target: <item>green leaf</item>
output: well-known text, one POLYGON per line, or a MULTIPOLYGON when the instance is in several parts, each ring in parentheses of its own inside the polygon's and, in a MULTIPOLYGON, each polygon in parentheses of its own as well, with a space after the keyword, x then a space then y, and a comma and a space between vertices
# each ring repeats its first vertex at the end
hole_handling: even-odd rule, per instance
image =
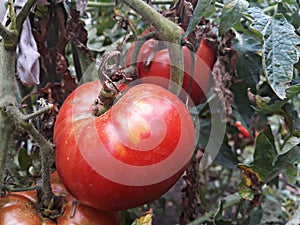
POLYGON ((244 199, 251 201, 255 198, 254 197, 253 190, 252 190, 246 186, 242 183, 240 183, 239 186, 238 192, 240 196, 244 199))
POLYGON ((194 10, 193 14, 191 18, 187 29, 185 35, 184 33, 183 39, 187 37, 195 28, 198 24, 206 12, 209 7, 211 3, 211 0, 198 0, 197 4, 194 10))
POLYGON ((31 165, 32 165, 32 161, 30 157, 27 153, 27 150, 25 148, 21 148, 19 151, 18 157, 18 161, 21 169, 28 170, 31 165))
POLYGON ((278 101, 270 105, 267 105, 260 109, 258 109, 256 108, 255 110, 263 114, 270 114, 279 113, 282 109, 283 106, 287 103, 288 103, 288 100, 293 98, 298 94, 300 93, 300 84, 299 84, 288 87, 285 91, 286 91, 286 99, 278 101))
POLYGON ((251 28, 257 31, 262 35, 263 41, 263 63, 264 71, 267 77, 269 83, 272 88, 276 94, 280 99, 286 98, 286 93, 285 91, 288 86, 288 83, 292 80, 293 74, 293 66, 298 60, 298 55, 296 46, 300 43, 300 38, 295 32, 294 28, 286 19, 282 14, 276 14, 272 17, 265 14, 261 9, 257 8, 250 8, 248 11, 249 15, 254 19, 254 21, 251 26, 251 28))
POLYGON ((300 138, 295 137, 291 137, 291 139, 290 137, 284 145, 281 151, 280 152, 281 156, 282 155, 288 152, 292 149, 297 145, 300 143, 300 138))
POLYGON ((255 207, 254 209, 250 211, 249 216, 249 225, 256 225, 260 224, 260 223, 262 216, 262 211, 261 207, 255 207))
POLYGON ((298 209, 294 212, 292 218, 285 224, 288 225, 297 225, 299 224, 300 212, 300 207, 298 207, 298 209))
POLYGON ((274 114, 280 112, 282 108, 287 102, 287 100, 283 100, 281 101, 277 101, 273 104, 271 105, 267 105, 260 109, 256 108, 256 109, 259 113, 266 114, 274 114))
POLYGON ((273 136, 269 131, 270 129, 266 130, 268 131, 259 134, 256 140, 255 147, 254 160, 251 167, 259 176, 264 182, 268 182, 280 173, 286 171, 288 167, 296 163, 300 163, 300 147, 294 144, 298 142, 293 138, 291 139, 289 144, 284 153, 278 153, 275 147, 275 143, 271 143, 275 140, 273 136))
POLYGON ((259 80, 259 75, 262 70, 261 57, 259 53, 262 49, 262 45, 255 37, 247 35, 241 35, 237 34, 238 42, 233 46, 238 53, 238 57, 236 65, 237 75, 238 73, 238 79, 241 79, 241 82, 233 83, 231 89, 235 96, 234 101, 237 109, 241 115, 244 120, 248 123, 252 120, 254 111, 250 103, 247 92, 247 90, 249 87, 252 93, 256 94, 256 86, 259 80))
POLYGON ((300 84, 296 84, 298 85, 294 85, 286 89, 286 94, 287 98, 291 99, 292 98, 298 94, 300 93, 300 84))
MULTIPOLYGON (((238 52, 238 57, 236 65, 237 72, 238 76, 242 81, 244 83, 250 88, 253 93, 256 93, 256 86, 259 80, 259 74, 261 73, 262 69, 261 55, 260 54, 262 50, 262 45, 256 37, 248 35, 243 35, 237 34, 238 42, 234 45, 234 49, 238 52)), ((239 82, 237 85, 239 86, 239 82)))
POLYGON ((237 169, 237 165, 239 162, 239 161, 236 155, 232 150, 228 144, 223 144, 220 149, 220 150, 217 155, 214 162, 215 162, 227 168, 233 169, 237 169))
POLYGON ((224 6, 222 11, 220 25, 220 31, 221 35, 225 33, 228 29, 234 26, 240 20, 243 15, 243 12, 246 11, 249 5, 249 3, 245 0, 225 0, 224 2, 224 6))
POLYGON ((270 170, 275 164, 275 163, 277 152, 273 145, 270 141, 268 136, 264 133, 260 133, 257 137, 256 139, 254 156, 254 160, 252 166, 254 171, 257 172, 262 180, 265 181, 269 178, 270 174, 270 170))
POLYGON ((287 179, 289 184, 294 185, 296 184, 297 178, 297 167, 295 165, 291 165, 287 167, 285 172, 284 175, 287 179))
POLYGON ((260 224, 283 224, 282 217, 280 216, 282 212, 282 200, 276 196, 273 197, 272 195, 266 195, 261 201, 261 205, 263 213, 262 218, 260 222, 260 224))
POLYGON ((259 181, 266 183, 274 178, 281 172, 286 172, 289 180, 293 182, 295 178, 295 172, 291 170, 291 166, 295 164, 300 162, 300 153, 299 138, 295 137, 288 139, 281 151, 277 149, 274 136, 270 127, 268 127, 264 132, 259 134, 256 139, 254 152, 253 161, 251 165, 239 164, 238 166, 243 172, 242 176, 242 180, 239 186, 239 191, 240 195, 244 198, 250 199, 253 197, 251 194, 253 187, 260 187, 259 181))

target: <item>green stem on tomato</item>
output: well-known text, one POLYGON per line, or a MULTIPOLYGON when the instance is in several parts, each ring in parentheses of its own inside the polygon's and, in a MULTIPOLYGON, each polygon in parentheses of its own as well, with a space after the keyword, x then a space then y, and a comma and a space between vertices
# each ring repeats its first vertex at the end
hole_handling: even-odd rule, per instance
POLYGON ((178 85, 170 84, 171 91, 178 96, 180 91, 178 87, 182 87, 183 75, 183 60, 181 48, 182 29, 178 25, 171 21, 166 18, 156 11, 142 0, 121 0, 126 4, 134 10, 150 23, 159 33, 163 40, 172 43, 168 47, 170 57, 171 67, 171 73, 170 77, 173 82, 178 85))

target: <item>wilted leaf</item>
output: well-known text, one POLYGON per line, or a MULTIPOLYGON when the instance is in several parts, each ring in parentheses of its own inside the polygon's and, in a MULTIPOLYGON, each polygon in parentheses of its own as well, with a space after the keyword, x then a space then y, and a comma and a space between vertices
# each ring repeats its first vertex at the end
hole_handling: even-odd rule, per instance
POLYGON ((150 210, 146 212, 138 218, 131 224, 133 225, 152 225, 152 219, 153 213, 153 209, 151 208, 150 210))
POLYGON ((260 193, 261 185, 262 187, 263 182, 261 178, 258 173, 255 172, 251 167, 246 165, 241 164, 237 166, 242 172, 241 181, 239 184, 239 188, 238 192, 242 198, 252 201, 256 195, 260 193))
POLYGON ((243 12, 248 8, 249 4, 246 0, 225 0, 224 2, 224 6, 222 12, 220 24, 220 33, 223 34, 229 29, 235 25, 241 18, 243 16, 243 12))
POLYGON ((249 8, 248 13, 253 17, 254 21, 251 26, 254 30, 259 31, 261 35, 263 40, 263 64, 265 73, 272 88, 275 92, 278 97, 283 99, 287 96, 285 91, 288 86, 288 82, 292 81, 293 73, 293 66, 298 60, 298 55, 296 45, 300 44, 300 38, 295 32, 294 28, 285 18, 282 14, 275 14, 273 18, 265 14, 261 9, 257 8, 249 8))
POLYGON ((183 38, 185 38, 193 31, 200 21, 206 12, 206 11, 209 7, 210 3, 211 5, 211 0, 201 0, 197 1, 197 4, 194 10, 193 14, 191 18, 187 29, 185 34, 183 38))

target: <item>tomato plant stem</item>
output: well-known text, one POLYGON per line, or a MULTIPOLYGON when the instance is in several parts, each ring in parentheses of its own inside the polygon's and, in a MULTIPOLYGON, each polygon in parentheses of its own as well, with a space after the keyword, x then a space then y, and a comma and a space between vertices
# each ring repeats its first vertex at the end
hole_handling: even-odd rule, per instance
POLYGON ((157 30, 162 38, 166 41, 173 44, 168 45, 168 48, 170 56, 171 68, 171 72, 170 76, 172 81, 178 85, 170 84, 170 89, 174 94, 179 95, 182 85, 183 77, 183 60, 181 48, 181 40, 183 32, 181 28, 176 24, 166 18, 156 11, 142 0, 121 0, 126 4, 133 9, 144 18, 157 30))
POLYGON ((16 70, 16 53, 17 41, 24 22, 32 7, 36 2, 36 0, 28 0, 17 17, 15 17, 12 0, 8 2, 11 18, 11 23, 9 29, 5 27, 0 23, 0 34, 3 39, 1 46, 0 59, 0 180, 0 191, 2 191, 3 185, 3 179, 7 154, 9 147, 9 138, 14 130, 15 126, 25 129, 32 137, 36 141, 40 148, 41 161, 42 167, 42 195, 45 200, 43 203, 43 208, 49 201, 49 205, 54 196, 52 192, 50 181, 50 163, 49 159, 52 151, 52 146, 40 133, 29 120, 34 115, 39 115, 36 113, 29 115, 24 115, 18 108, 15 94, 16 78, 15 80, 16 70))
POLYGON ((188 224, 189 225, 196 225, 201 224, 205 222, 214 222, 215 218, 214 218, 218 213, 220 209, 220 208, 225 209, 233 206, 241 202, 242 200, 242 198, 237 194, 235 194, 229 197, 232 197, 226 201, 224 199, 224 202, 220 203, 220 205, 222 204, 223 205, 216 209, 214 209, 208 212, 201 217, 188 224))
POLYGON ((13 50, 7 50, 1 46, 0 59, 0 176, 1 180, 0 185, 0 191, 2 191, 3 185, 3 179, 7 154, 9 147, 9 140, 11 136, 13 129, 14 125, 13 121, 9 117, 6 112, 6 105, 15 105, 15 100, 14 95, 15 91, 14 84, 15 66, 16 52, 13 50))

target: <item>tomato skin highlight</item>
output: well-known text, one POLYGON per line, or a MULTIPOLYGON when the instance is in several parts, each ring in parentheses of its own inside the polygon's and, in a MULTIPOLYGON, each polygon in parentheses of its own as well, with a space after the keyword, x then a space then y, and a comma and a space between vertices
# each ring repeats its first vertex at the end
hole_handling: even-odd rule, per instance
POLYGON ((81 202, 87 205, 103 210, 111 211, 131 208, 154 200, 166 192, 180 177, 188 164, 194 148, 194 129, 191 117, 182 102, 175 96, 166 90, 158 86, 150 84, 141 84, 133 87, 108 111, 99 117, 93 116, 91 112, 91 104, 99 93, 100 83, 96 81, 80 85, 66 100, 59 112, 55 126, 54 137, 56 145, 56 164, 59 175, 71 194, 81 202), (155 145, 156 140, 159 144, 155 145), (164 164, 165 160, 168 164, 164 164))

